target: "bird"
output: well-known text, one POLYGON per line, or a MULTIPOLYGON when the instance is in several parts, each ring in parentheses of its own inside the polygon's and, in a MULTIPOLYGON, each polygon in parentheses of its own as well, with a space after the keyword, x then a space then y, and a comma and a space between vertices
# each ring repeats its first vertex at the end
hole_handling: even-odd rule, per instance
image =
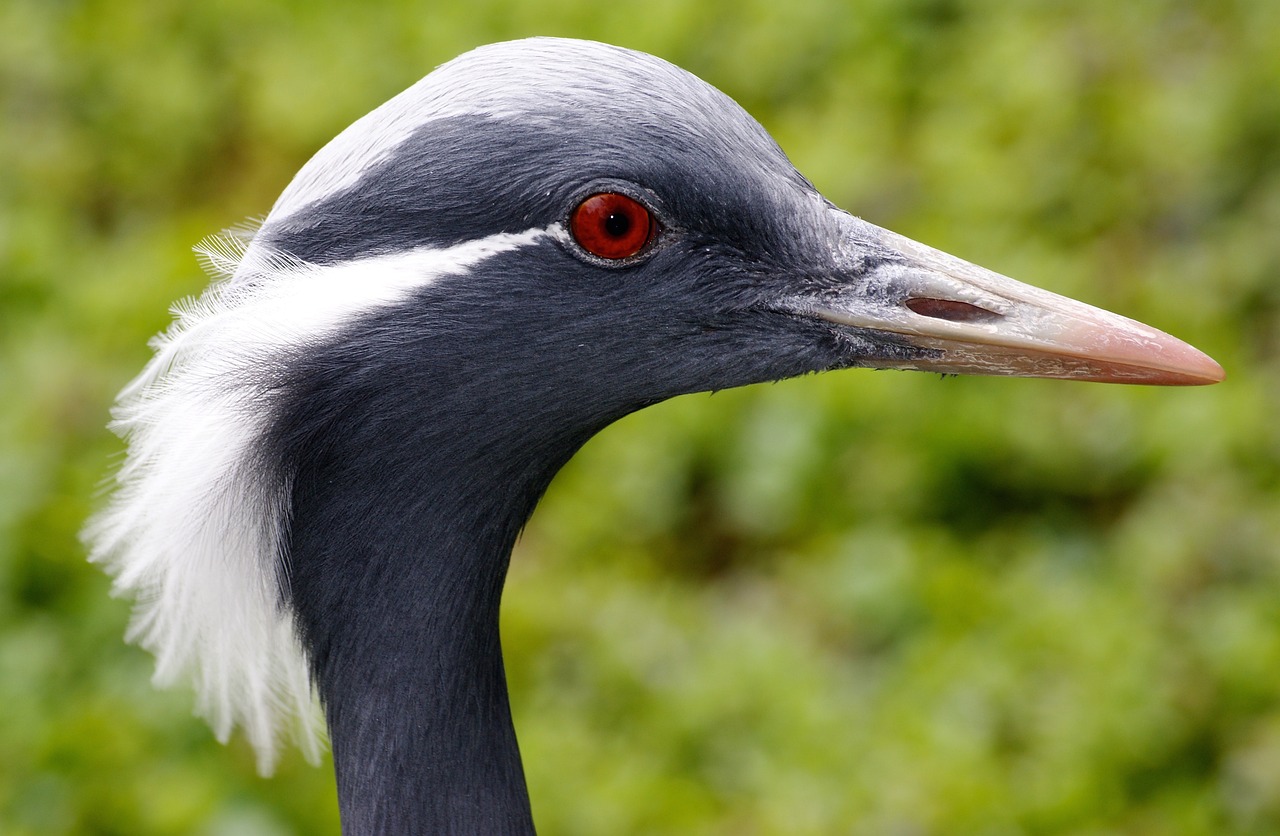
POLYGON ((127 447, 104 505, 85 527, 88 550, 134 607, 128 638, 155 654, 157 683, 187 682, 220 741, 241 727, 266 774, 290 740, 316 759, 326 734, 332 750, 343 833, 528 833, 535 829, 504 678, 498 614, 512 547, 553 476, 590 437, 621 417, 671 397, 842 369, 892 369, 1166 385, 1208 384, 1224 379, 1222 367, 1192 346, 1146 325, 1010 279, 862 220, 824 198, 755 119, 721 91, 661 58, 615 46, 571 39, 535 38, 482 46, 451 60, 345 129, 303 166, 259 224, 209 239, 198 249, 213 279, 201 297, 176 305, 173 324, 153 341, 154 357, 115 402, 112 425, 127 447))

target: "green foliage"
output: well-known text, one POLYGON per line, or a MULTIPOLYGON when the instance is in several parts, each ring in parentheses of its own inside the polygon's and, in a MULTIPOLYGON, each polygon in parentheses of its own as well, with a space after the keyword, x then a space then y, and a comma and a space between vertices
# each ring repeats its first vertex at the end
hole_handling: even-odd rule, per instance
POLYGON ((103 429, 112 395, 141 365, 171 302, 205 285, 188 248, 206 234, 265 211, 304 159, 350 121, 456 53, 483 42, 537 33, 599 38, 661 54, 727 90, 772 130, 802 170, 834 200, 873 221, 1001 271, 1133 316, 1190 339, 1224 363, 1229 380, 1216 388, 1178 391, 855 371, 669 402, 620 422, 587 446, 556 481, 516 552, 503 611, 514 704, 538 822, 545 833, 1273 833, 1280 825, 1280 233, 1280 3, 1165 0, 1034 4, 980 0, 829 0, 523 4, 486 0, 431 11, 417 4, 10 0, 0 6, 0 727, 0 833, 315 833, 336 827, 332 775, 289 756, 275 779, 259 779, 242 740, 223 748, 191 713, 188 694, 153 691, 147 654, 122 643, 128 608, 84 557, 76 535, 119 443, 103 429))

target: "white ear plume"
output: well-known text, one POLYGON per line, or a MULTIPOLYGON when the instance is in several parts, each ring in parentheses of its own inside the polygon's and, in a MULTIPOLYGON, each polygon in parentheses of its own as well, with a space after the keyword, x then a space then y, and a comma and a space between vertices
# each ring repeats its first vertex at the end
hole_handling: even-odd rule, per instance
POLYGON ((281 545, 288 521, 289 486, 277 475, 265 473, 253 448, 271 419, 272 397, 263 374, 291 350, 337 338, 344 326, 365 313, 396 302, 444 276, 465 274, 482 259, 562 233, 557 227, 501 234, 442 249, 423 248, 320 267, 261 250, 243 229, 204 242, 198 252, 215 281, 200 299, 177 304, 173 326, 151 342, 156 355, 119 397, 111 427, 128 442, 128 454, 116 477, 117 487, 107 507, 91 520, 84 533, 93 559, 115 576, 114 590, 136 601, 129 638, 156 654, 156 683, 190 682, 195 688, 197 712, 207 718, 221 741, 239 724, 258 753, 259 770, 272 771, 283 739, 294 739, 311 760, 318 760, 323 726, 310 682, 308 664, 280 587, 281 545))
POLYGON ((206 240, 199 251, 215 282, 200 301, 179 303, 170 331, 153 339, 154 358, 120 396, 111 427, 129 442, 128 456, 115 477, 119 486, 109 506, 91 521, 85 532, 93 560, 102 563, 115 578, 115 591, 136 599, 129 637, 157 655, 155 682, 164 686, 187 680, 195 687, 197 711, 210 722, 219 740, 226 741, 234 725, 241 725, 258 754, 260 772, 272 771, 283 730, 296 741, 311 760, 319 759, 321 724, 311 689, 306 661, 278 587, 276 560, 285 513, 282 487, 265 484, 260 475, 248 471, 249 447, 261 429, 266 411, 254 403, 252 367, 268 341, 245 331, 251 329, 229 297, 237 295, 231 278, 245 252, 245 238, 237 234, 206 240))

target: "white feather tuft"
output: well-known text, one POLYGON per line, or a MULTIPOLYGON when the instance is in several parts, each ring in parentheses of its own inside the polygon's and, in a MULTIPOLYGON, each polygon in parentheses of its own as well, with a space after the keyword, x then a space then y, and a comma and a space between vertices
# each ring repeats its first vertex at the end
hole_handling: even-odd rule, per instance
POLYGON ((198 251, 215 280, 200 299, 175 305, 173 326, 151 342, 156 355, 119 397, 111 428, 127 440, 128 450, 110 504, 89 523, 84 535, 93 559, 113 574, 115 591, 136 601, 129 637, 156 655, 155 681, 162 686, 188 680, 195 688, 197 712, 209 721, 219 740, 225 741, 235 726, 242 727, 257 753, 260 772, 271 773, 283 739, 293 739, 313 762, 320 756, 323 724, 311 686, 307 660, 280 592, 278 556, 287 518, 288 486, 271 483, 254 464, 251 448, 265 428, 272 404, 261 373, 289 351, 329 339, 351 318, 393 303, 443 276, 463 274, 485 258, 563 233, 558 225, 516 234, 500 234, 443 249, 421 249, 320 267, 261 250, 244 229, 204 241, 198 251))

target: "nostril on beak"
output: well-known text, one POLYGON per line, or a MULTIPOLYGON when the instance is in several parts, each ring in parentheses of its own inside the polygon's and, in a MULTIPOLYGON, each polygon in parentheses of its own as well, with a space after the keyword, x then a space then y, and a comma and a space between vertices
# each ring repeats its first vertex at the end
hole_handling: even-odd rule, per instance
POLYGON ((1003 318, 1000 314, 966 302, 955 300, 914 297, 906 300, 904 304, 913 312, 922 316, 956 322, 973 323, 996 321, 1003 318))

